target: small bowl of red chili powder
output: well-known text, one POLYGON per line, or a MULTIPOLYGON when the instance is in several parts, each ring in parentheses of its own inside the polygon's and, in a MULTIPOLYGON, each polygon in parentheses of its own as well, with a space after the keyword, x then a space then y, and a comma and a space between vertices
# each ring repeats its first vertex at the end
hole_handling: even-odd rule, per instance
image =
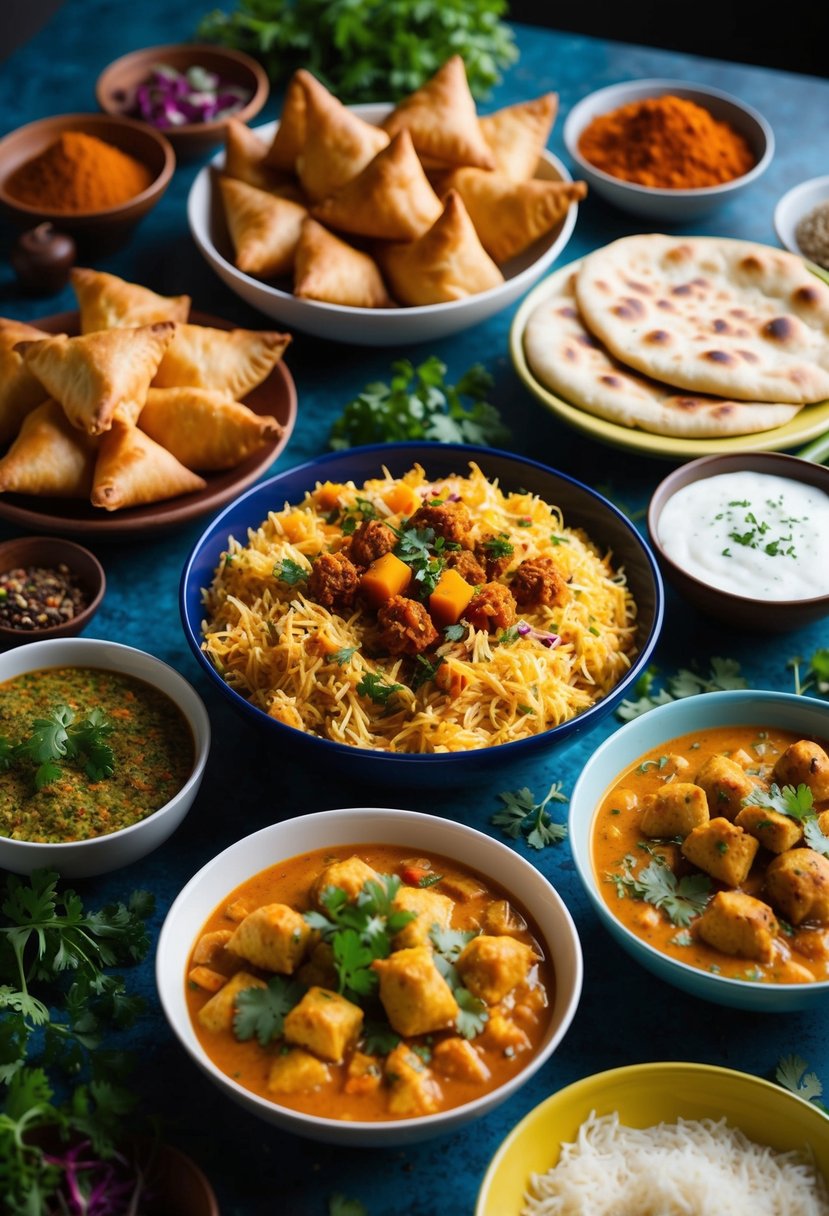
POLYGON ((12 219, 28 228, 43 221, 51 221, 56 228, 82 239, 94 237, 96 249, 115 247, 162 197, 175 169, 175 153, 163 134, 144 123, 127 118, 96 114, 69 114, 42 119, 19 128, 0 140, 0 202, 12 219))
POLYGON ((79 544, 58 537, 33 536, 18 538, 0 543, 0 649, 32 641, 77 635, 87 627, 102 601, 106 584, 104 570, 93 553, 79 544))
POLYGON ((568 152, 595 193, 621 209, 648 219, 680 223, 708 214, 743 191, 765 171, 774 155, 774 135, 769 122, 757 111, 736 97, 711 87, 670 80, 654 79, 627 82, 606 87, 583 98, 569 113, 562 132, 568 152))

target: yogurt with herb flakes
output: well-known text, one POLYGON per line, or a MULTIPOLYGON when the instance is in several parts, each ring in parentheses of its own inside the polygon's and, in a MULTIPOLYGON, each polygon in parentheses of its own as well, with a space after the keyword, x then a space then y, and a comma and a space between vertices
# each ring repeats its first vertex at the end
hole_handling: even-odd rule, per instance
POLYGON ((658 539, 671 560, 691 576, 730 593, 753 599, 780 601, 810 599, 829 593, 829 496, 818 488, 774 475, 743 471, 696 480, 680 488, 666 503, 657 522, 658 539))

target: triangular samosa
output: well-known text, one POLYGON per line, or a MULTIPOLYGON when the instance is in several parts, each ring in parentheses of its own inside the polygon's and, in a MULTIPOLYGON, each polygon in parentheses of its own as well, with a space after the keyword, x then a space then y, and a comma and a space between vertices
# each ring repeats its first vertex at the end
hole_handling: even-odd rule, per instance
POLYGON ((415 149, 422 158, 435 161, 444 166, 470 165, 484 169, 493 169, 496 161, 481 132, 474 100, 468 86, 464 63, 460 55, 454 55, 422 86, 399 103, 383 123, 385 130, 392 136, 405 127, 410 131, 415 149))
POLYGON ((301 225, 307 214, 306 208, 299 204, 255 188, 233 178, 221 177, 220 184, 227 222, 235 252, 235 265, 243 272, 263 278, 271 278, 290 273, 301 225))
POLYGON ((47 400, 30 412, 23 421, 19 434, 0 464, 0 492, 13 492, 31 495, 87 499, 91 490, 97 450, 100 440, 88 436, 71 426, 60 406, 54 400, 47 400))
POLYGON ((110 431, 102 438, 95 467, 91 497, 92 505, 111 510, 154 502, 205 489, 207 483, 200 476, 186 468, 169 452, 137 427, 115 421, 110 431))
POLYGON ((186 321, 189 315, 191 299, 188 295, 166 297, 138 284, 131 283, 111 274, 86 268, 76 267, 71 272, 71 281, 79 304, 82 334, 115 328, 133 328, 165 321, 186 321))
POLYGON ((278 438, 284 430, 274 417, 260 415, 222 393, 199 388, 151 388, 138 424, 148 435, 190 469, 210 471, 232 468, 266 444, 278 438))

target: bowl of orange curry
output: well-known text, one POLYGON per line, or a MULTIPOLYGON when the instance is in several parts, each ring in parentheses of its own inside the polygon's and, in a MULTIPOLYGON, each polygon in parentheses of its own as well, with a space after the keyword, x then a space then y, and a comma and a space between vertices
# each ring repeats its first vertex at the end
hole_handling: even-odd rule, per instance
POLYGON ((582 958, 575 926, 561 898, 545 878, 513 850, 462 824, 415 812, 377 808, 331 810, 277 823, 235 843, 198 872, 173 903, 160 934, 155 973, 162 1007, 178 1041, 225 1096, 282 1130, 327 1142, 376 1146, 414 1142, 442 1134, 486 1113, 519 1089, 554 1052, 573 1019, 581 992, 582 958))
POLYGON ((829 991, 829 706, 808 697, 767 691, 739 690, 698 695, 660 706, 623 726, 594 753, 576 784, 570 803, 570 835, 576 867, 596 913, 614 938, 641 964, 665 981, 704 999, 737 1008, 776 1012, 827 1007, 829 991))

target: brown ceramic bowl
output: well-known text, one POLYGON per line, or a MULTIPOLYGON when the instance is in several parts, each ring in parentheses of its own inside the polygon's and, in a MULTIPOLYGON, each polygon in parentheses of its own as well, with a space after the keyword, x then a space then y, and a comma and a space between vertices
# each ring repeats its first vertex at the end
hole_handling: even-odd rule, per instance
POLYGON ((104 570, 97 558, 83 546, 61 538, 45 536, 31 536, 13 539, 0 544, 0 572, 5 573, 13 569, 34 567, 53 568, 64 563, 74 575, 85 596, 86 606, 72 618, 62 623, 49 627, 30 629, 13 628, 0 624, 0 649, 30 642, 77 635, 86 628, 100 605, 106 586, 104 570))
POLYGON ((152 209, 164 194, 175 167, 175 155, 169 142, 163 135, 147 125, 130 119, 98 114, 68 114, 41 119, 19 128, 0 140, 0 203, 15 222, 25 228, 32 227, 45 220, 53 223, 56 228, 82 239, 94 239, 96 248, 113 249, 123 241, 137 222, 152 209), (64 212, 18 202, 7 190, 7 182, 15 170, 44 151, 62 134, 68 131, 81 132, 106 142, 147 165, 153 176, 149 187, 125 203, 102 210, 81 212, 64 212))
POLYGON ((817 463, 780 453, 744 452, 700 458, 677 468, 658 485, 652 496, 648 511, 648 530, 662 573, 685 598, 706 614, 733 625, 752 630, 767 632, 782 632, 802 627, 829 615, 829 593, 806 599, 784 600, 759 599, 718 588, 690 574, 666 555, 659 538, 658 522, 667 501, 685 485, 717 475, 747 471, 782 477, 829 492, 829 468, 817 463))
MULTIPOLYGON (((241 52, 206 44, 171 44, 134 51, 114 61, 102 72, 96 83, 96 98, 101 109, 111 115, 133 115, 136 89, 148 78, 154 66, 163 63, 182 73, 192 66, 200 66, 219 75, 222 80, 250 91, 250 101, 232 116, 247 124, 259 113, 268 97, 269 85, 266 73, 256 60, 241 52)), ((227 119, 189 124, 162 129, 179 156, 184 159, 202 155, 223 140, 227 119)))

